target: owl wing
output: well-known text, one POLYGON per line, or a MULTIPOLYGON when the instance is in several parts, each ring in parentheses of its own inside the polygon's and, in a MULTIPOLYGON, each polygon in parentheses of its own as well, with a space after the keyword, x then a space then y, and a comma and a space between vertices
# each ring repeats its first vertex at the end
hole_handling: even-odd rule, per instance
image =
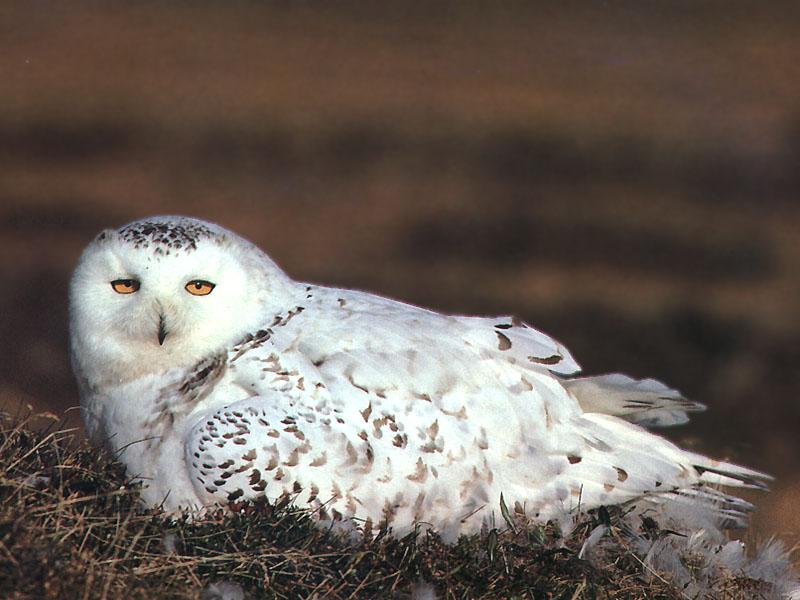
POLYGON ((567 376, 577 374, 582 369, 564 346, 549 336, 517 318, 512 316, 499 317, 456 317, 463 330, 463 338, 465 342, 474 346, 481 355, 511 362, 522 368, 533 370, 545 369, 553 373, 567 376))
POLYGON ((549 336, 514 317, 474 317, 445 315, 415 306, 362 292, 329 288, 316 288, 309 299, 313 304, 314 316, 306 315, 313 325, 314 337, 302 346, 316 362, 328 353, 367 350, 371 352, 379 351, 407 354, 411 352, 430 353, 433 366, 445 370, 451 365, 468 364, 490 361, 516 365, 520 369, 537 372, 546 372, 567 376, 580 372, 580 367, 565 347, 549 336), (435 359, 446 358, 444 362, 435 359))
MULTIPOLYGON (((321 306, 306 306, 270 320, 271 325, 229 350, 226 370, 204 397, 209 409, 196 411, 184 435, 185 458, 191 480, 202 505, 294 493, 299 504, 314 506, 334 518, 338 515, 391 522, 395 528, 410 527, 415 521, 429 520, 441 525, 454 522, 457 530, 461 517, 487 506, 496 507, 501 482, 512 481, 509 458, 530 438, 527 451, 531 458, 547 457, 552 440, 565 437, 544 435, 545 427, 560 426, 567 414, 577 412, 577 403, 566 395, 544 410, 539 395, 508 396, 535 389, 533 383, 524 381, 522 371, 556 382, 546 367, 529 361, 521 370, 514 366, 515 359, 493 345, 490 320, 448 317, 392 302, 372 301, 343 293, 321 306), (468 338, 475 328, 488 333, 485 337, 468 338)), ((534 489, 554 475, 559 465, 549 459, 528 461, 520 489, 534 489)), ((541 346, 551 356, 554 343, 541 346)))
POLYGON ((619 373, 576 378, 581 368, 563 344, 513 316, 487 317, 447 316, 410 305, 364 293, 319 287, 315 292, 321 296, 322 312, 327 318, 319 322, 313 340, 304 347, 316 362, 324 362, 332 355, 349 355, 353 369, 370 371, 370 379, 377 380, 380 370, 402 374, 409 378, 440 378, 438 387, 445 387, 452 376, 465 380, 473 379, 476 386, 486 385, 487 378, 495 376, 485 368, 487 363, 510 365, 522 372, 533 375, 543 373, 555 374, 570 396, 565 402, 577 401, 582 411, 612 415, 645 427, 659 427, 677 425, 689 421, 688 413, 705 410, 704 405, 684 398, 681 393, 654 379, 635 379, 619 373), (408 363, 414 360, 428 366, 415 369, 408 363))
MULTIPOLYGON (((745 487, 764 487, 769 475, 686 451, 640 427, 673 425, 688 421, 687 412, 704 410, 704 405, 687 400, 680 393, 653 379, 638 380, 621 374, 574 378, 581 368, 562 344, 513 317, 494 318, 447 316, 359 292, 348 292, 336 301, 344 309, 335 319, 343 328, 336 339, 319 342, 340 348, 338 353, 328 353, 327 361, 343 361, 334 372, 326 372, 326 362, 320 365, 323 376, 335 378, 338 371, 367 391, 400 382, 408 402, 431 399, 447 413, 466 407, 504 449, 495 456, 503 462, 518 449, 502 443, 518 422, 525 438, 515 441, 539 454, 540 468, 532 471, 526 485, 540 486, 545 480, 554 485, 585 486, 587 504, 619 502, 642 494, 681 490, 708 483, 745 487), (556 465, 544 466, 555 457, 556 465), (574 460, 579 455, 587 457, 585 461, 574 460), (629 470, 633 477, 620 475, 629 470), (419 366, 411 369, 414 358, 419 366)), ((518 473, 530 468, 519 464, 518 473)))
POLYGON ((358 299, 342 295, 341 311, 307 309, 300 317, 284 320, 229 352, 228 371, 210 396, 216 408, 199 415, 186 437, 186 459, 204 502, 297 492, 299 502, 344 515, 377 520, 392 517, 405 527, 421 519, 440 525, 460 521, 463 512, 498 506, 500 492, 535 518, 550 518, 565 509, 623 502, 650 493, 673 494, 703 483, 761 486, 765 475, 683 451, 669 442, 612 416, 585 413, 550 370, 538 363, 522 364, 505 350, 486 343, 486 336, 469 337, 477 321, 461 317, 447 317, 380 303, 370 310, 358 309, 358 299))

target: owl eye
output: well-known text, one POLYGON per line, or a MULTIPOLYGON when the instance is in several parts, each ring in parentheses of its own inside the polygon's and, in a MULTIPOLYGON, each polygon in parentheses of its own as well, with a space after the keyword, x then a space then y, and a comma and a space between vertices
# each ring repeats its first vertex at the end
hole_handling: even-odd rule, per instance
POLYGON ((204 280, 193 280, 186 284, 185 288, 190 294, 198 296, 204 296, 210 294, 216 286, 212 283, 204 280))
POLYGON ((140 286, 140 282, 138 280, 130 279, 119 279, 111 281, 111 285, 114 291, 120 294, 131 294, 139 290, 140 286))

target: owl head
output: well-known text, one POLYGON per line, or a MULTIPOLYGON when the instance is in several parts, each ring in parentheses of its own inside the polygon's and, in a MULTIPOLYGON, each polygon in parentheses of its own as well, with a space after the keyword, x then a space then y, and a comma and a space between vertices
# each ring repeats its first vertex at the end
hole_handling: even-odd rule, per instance
POLYGON ((148 218, 100 233, 82 254, 70 285, 70 332, 72 359, 82 387, 96 388, 121 383, 148 374, 162 373, 172 368, 190 366, 202 358, 233 343, 291 304, 294 297, 292 281, 257 247, 231 232, 211 223, 185 217, 163 216, 148 218))

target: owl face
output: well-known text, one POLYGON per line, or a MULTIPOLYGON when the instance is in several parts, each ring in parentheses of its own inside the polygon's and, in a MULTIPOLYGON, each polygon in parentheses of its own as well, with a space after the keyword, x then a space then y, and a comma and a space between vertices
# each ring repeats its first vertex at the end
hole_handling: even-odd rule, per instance
POLYGON ((186 366, 234 342, 263 322, 270 305, 281 301, 274 280, 282 275, 273 264, 258 260, 263 254, 246 241, 215 231, 167 233, 175 228, 174 222, 160 232, 157 223, 150 223, 156 230, 140 224, 136 234, 130 234, 130 227, 103 232, 86 250, 73 277, 70 296, 72 354, 77 366, 89 376, 94 372, 119 382, 148 373, 159 373, 175 367, 186 366))

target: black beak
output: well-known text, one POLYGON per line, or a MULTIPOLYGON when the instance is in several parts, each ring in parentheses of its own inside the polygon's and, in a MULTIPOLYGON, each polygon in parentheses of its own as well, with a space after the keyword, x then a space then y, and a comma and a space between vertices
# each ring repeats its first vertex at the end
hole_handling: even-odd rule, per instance
POLYGON ((158 339, 159 345, 163 345, 165 339, 167 335, 166 323, 165 318, 162 313, 159 318, 158 339))

